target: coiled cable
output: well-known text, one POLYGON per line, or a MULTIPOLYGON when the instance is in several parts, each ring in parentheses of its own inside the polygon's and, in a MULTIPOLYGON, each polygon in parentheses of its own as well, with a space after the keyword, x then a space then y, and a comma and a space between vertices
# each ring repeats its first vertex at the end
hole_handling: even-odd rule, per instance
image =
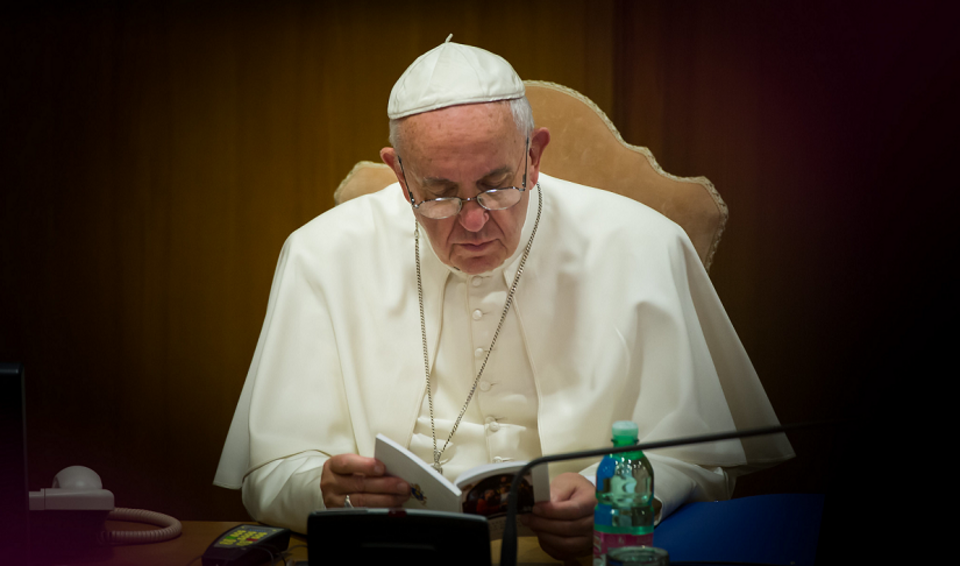
POLYGON ((147 530, 106 530, 101 532, 99 536, 99 543, 106 545, 116 545, 147 544, 165 541, 178 537, 182 531, 182 526, 179 520, 165 514, 143 510, 123 508, 116 508, 107 515, 107 520, 144 523, 160 527, 159 529, 147 530))

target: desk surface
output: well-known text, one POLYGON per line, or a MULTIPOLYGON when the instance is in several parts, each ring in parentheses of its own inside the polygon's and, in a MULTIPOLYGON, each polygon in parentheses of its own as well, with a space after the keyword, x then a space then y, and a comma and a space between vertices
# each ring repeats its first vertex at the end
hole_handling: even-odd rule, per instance
MULTIPOLYGON (((206 549, 217 536, 243 522, 223 522, 183 521, 183 533, 178 538, 160 543, 141 545, 118 546, 112 548, 112 556, 97 561, 83 563, 89 565, 132 566, 199 566, 201 562, 200 558, 206 549)), ((519 543, 518 562, 522 564, 559 564, 539 548, 535 537, 521 537, 519 543)), ((293 551, 292 557, 296 560, 307 560, 306 539, 296 535, 291 538, 290 548, 303 545, 293 551)), ((107 521, 108 529, 127 530, 149 527, 131 523, 120 523, 107 521)), ((500 548, 500 541, 495 541, 490 544, 495 563, 499 562, 500 548)), ((591 563, 588 557, 582 564, 591 563)))
MULTIPOLYGON (((662 522, 657 530, 657 546, 669 551, 672 559, 682 561, 793 564, 802 565, 815 563, 824 497, 816 494, 778 494, 737 499, 729 501, 696 503, 685 506, 662 522)), ((221 534, 243 522, 213 522, 185 521, 181 536, 173 540, 155 544, 112 547, 106 550, 111 554, 83 563, 92 565, 195 566, 201 563, 200 558, 208 546, 221 534)), ((558 563, 541 550, 535 537, 522 537, 519 541, 518 563, 525 565, 558 563)), ((293 560, 307 560, 306 542, 302 537, 293 536, 289 547, 301 546, 292 552, 293 560)), ((121 530, 152 528, 145 525, 107 521, 107 528, 121 530)), ((500 540, 491 543, 491 553, 494 560, 499 562, 500 540)), ((591 564, 591 557, 585 557, 580 564, 591 564)))

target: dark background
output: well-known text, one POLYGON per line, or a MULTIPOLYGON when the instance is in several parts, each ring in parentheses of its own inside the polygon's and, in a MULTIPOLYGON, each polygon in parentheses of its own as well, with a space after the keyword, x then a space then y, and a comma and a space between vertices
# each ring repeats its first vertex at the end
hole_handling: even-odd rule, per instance
POLYGON ((793 434, 797 459, 740 481, 737 496, 771 492, 828 492, 826 525, 868 520, 858 504, 877 502, 892 472, 889 448, 900 444, 911 422, 935 424, 928 404, 956 373, 936 359, 952 344, 953 222, 960 57, 953 16, 935 2, 659 1, 422 2, 160 2, 15 3, 0 10, 0 359, 27 366, 30 487, 47 487, 58 469, 77 463, 96 469, 121 506, 154 509, 187 520, 244 519, 239 494, 210 485, 262 321, 276 258, 287 234, 333 205, 332 192, 357 160, 375 160, 387 140, 386 101, 392 84, 414 57, 453 36, 504 55, 524 78, 555 81, 583 92, 609 114, 628 142, 649 147, 665 170, 680 176, 704 175, 714 182, 732 214, 710 274, 783 423, 855 415, 860 425, 793 434))

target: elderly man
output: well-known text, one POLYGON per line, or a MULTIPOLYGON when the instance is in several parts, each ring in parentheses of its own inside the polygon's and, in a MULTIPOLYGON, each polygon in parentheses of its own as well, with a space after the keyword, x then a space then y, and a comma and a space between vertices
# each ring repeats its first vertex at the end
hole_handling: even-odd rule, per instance
MULTIPOLYGON (((448 41, 417 59, 395 85, 388 105, 392 146, 381 150, 381 159, 395 171, 399 183, 373 195, 357 198, 318 217, 290 236, 281 254, 260 339, 229 434, 215 484, 242 489, 245 506, 257 520, 304 530, 309 511, 346 505, 380 507, 402 505, 410 489, 372 457, 375 435, 380 432, 404 444, 451 479, 467 468, 491 461, 518 460, 609 444, 611 422, 623 419, 637 421, 643 441, 772 424, 778 421, 686 234, 672 222, 633 200, 541 175, 540 163, 551 137, 545 128, 535 128, 523 84, 507 61, 486 51, 448 41)), ((685 447, 649 455, 655 470, 657 507, 662 518, 686 501, 729 498, 737 474, 793 456, 784 438, 685 447)), ((540 503, 526 520, 547 552, 561 559, 590 553, 595 463, 581 462, 551 468, 551 502, 540 503)))

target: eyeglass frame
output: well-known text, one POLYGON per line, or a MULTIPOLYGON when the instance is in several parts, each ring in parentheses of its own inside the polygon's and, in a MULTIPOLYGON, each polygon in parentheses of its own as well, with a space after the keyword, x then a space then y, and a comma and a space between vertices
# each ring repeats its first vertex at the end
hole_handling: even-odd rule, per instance
POLYGON ((439 218, 434 218, 424 215, 427 218, 434 220, 442 220, 456 216, 463 210, 464 204, 471 201, 475 201, 480 207, 487 211, 493 211, 508 210, 520 202, 520 200, 504 208, 497 208, 491 209, 484 205, 479 199, 482 195, 499 191, 516 190, 521 194, 526 191, 528 157, 529 155, 529 136, 526 137, 525 144, 524 163, 523 170, 522 187, 513 186, 491 189, 479 193, 474 197, 469 198, 453 197, 441 197, 433 199, 424 199, 420 203, 416 203, 409 186, 405 173, 401 157, 397 155, 398 162, 400 166, 404 184, 409 196, 411 205, 414 209, 419 210, 420 206, 427 202, 448 201, 458 200, 459 204, 457 211, 447 216, 439 218))

